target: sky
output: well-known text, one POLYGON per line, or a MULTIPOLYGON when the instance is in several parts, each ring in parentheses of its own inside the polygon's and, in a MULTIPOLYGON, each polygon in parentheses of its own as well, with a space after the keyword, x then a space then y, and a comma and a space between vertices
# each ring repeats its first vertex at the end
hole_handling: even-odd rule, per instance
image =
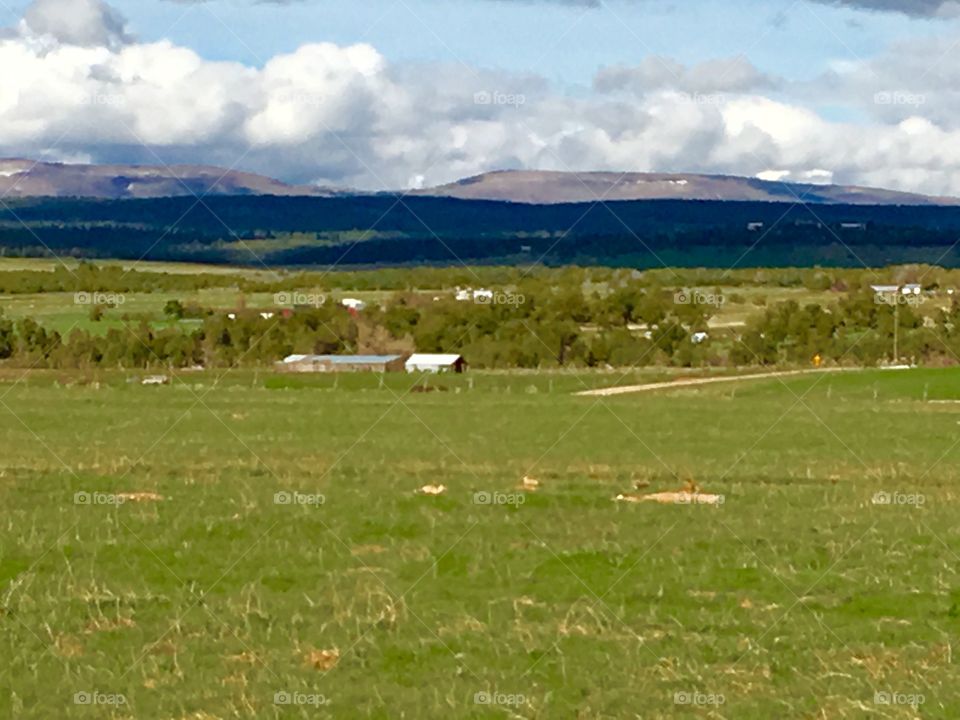
POLYGON ((863 184, 936 194, 960 194, 960 3, 953 0, 344 0, 0 0, 0 155, 57 161, 209 164, 265 174, 290 182, 373 189, 397 189, 436 185, 494 169, 708 172, 800 181, 863 184))

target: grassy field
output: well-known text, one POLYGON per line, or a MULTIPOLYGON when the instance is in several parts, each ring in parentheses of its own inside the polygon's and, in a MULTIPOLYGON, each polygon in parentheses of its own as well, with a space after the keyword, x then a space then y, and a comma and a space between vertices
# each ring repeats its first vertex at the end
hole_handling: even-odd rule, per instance
MULTIPOLYGON (((247 277, 255 279, 270 279, 276 276, 276 272, 269 270, 252 269, 235 266, 174 262, 113 260, 107 259, 97 259, 95 264, 105 267, 113 266, 144 271, 194 275, 199 274, 218 274, 247 277)), ((74 269, 78 267, 81 261, 73 258, 20 258, 0 257, 0 272, 28 270, 41 271, 50 271, 56 268, 64 267, 74 269)))
MULTIPOLYGON (((600 399, 571 396, 572 391, 616 382, 618 375, 478 375, 430 380, 435 392, 411 392, 412 377, 288 378, 249 372, 184 374, 171 386, 144 387, 115 372, 85 377, 54 373, 0 376, 0 654, 0 717, 33 718, 758 718, 955 718, 960 716, 960 676, 951 651, 959 626, 960 371, 917 370, 813 376, 600 399), (615 503, 614 495, 649 482, 646 492, 679 488, 689 477, 726 500, 721 507, 615 503), (413 490, 434 482, 448 486, 442 497, 418 496, 413 490), (525 473, 543 482, 536 493, 516 489, 525 473), (156 493, 136 501, 120 502, 119 493, 156 493)), ((623 383, 663 378, 635 373, 623 383)))

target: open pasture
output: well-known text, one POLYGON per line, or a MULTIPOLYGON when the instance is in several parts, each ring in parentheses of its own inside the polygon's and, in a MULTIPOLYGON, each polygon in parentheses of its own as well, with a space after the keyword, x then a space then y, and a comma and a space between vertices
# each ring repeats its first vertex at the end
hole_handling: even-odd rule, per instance
POLYGON ((6 374, 0 382, 0 654, 0 711, 13 717, 206 718, 495 718, 953 718, 960 715, 960 677, 951 648, 959 630, 960 374, 954 369, 808 376, 601 398, 573 397, 587 387, 663 379, 662 373, 615 375, 476 374, 430 380, 431 392, 414 376, 293 378, 250 372, 180 374, 170 386, 144 387, 117 373, 72 377, 64 373, 6 374), (615 503, 616 494, 678 489, 689 479, 725 499, 721 507, 615 503), (427 484, 443 484, 447 492, 434 497, 414 493, 427 484), (517 487, 525 475, 541 481, 536 491, 517 487))

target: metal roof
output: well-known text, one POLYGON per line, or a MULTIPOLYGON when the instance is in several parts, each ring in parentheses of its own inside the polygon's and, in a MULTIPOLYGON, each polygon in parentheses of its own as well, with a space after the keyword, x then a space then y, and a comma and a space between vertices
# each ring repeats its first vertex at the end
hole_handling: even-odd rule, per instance
POLYGON ((333 364, 378 364, 391 362, 401 359, 402 355, 291 355, 284 359, 284 363, 307 362, 325 362, 333 364))
POLYGON ((452 365, 457 363, 463 357, 458 354, 434 354, 418 353, 412 355, 406 362, 407 365, 452 365))

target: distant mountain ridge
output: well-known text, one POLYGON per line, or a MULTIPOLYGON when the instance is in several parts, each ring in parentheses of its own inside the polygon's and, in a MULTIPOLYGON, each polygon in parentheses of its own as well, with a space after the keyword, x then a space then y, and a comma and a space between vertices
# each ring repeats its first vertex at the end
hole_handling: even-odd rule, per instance
POLYGON ((262 195, 327 197, 337 194, 333 190, 312 186, 290 185, 277 180, 256 174, 202 165, 185 165, 163 166, 63 164, 19 159, 0 159, 0 197, 13 198, 42 197, 75 197, 103 199, 152 198, 197 195, 262 195))
MULTIPOLYGON (((808 203, 813 204, 949 206, 960 206, 960 198, 940 197, 868 187, 795 183, 733 176, 678 173, 515 171, 494 171, 436 187, 406 191, 405 195, 546 205, 603 201, 671 200, 808 203)), ((39 198, 143 199, 197 195, 226 196, 343 197, 385 194, 316 186, 290 184, 258 174, 201 165, 174 165, 66 164, 17 159, 0 159, 0 198, 39 198)))
POLYGON ((960 199, 854 186, 805 184, 720 175, 648 173, 522 171, 499 171, 483 174, 438 187, 415 191, 415 194, 473 200, 493 200, 532 204, 551 204, 627 200, 702 200, 776 202, 796 203, 800 200, 812 204, 882 205, 959 205, 960 199))

